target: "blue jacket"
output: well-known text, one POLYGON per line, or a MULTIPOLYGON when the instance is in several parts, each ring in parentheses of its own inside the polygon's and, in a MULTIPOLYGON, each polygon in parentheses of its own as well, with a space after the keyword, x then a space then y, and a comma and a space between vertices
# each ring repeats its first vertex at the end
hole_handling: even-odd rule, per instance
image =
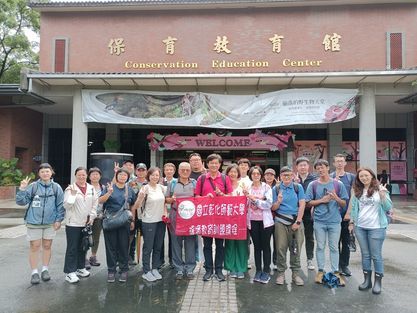
POLYGON ((63 205, 64 194, 62 188, 56 183, 52 181, 45 183, 38 179, 37 181, 32 183, 24 190, 18 190, 16 197, 16 203, 19 205, 29 205, 27 211, 25 218, 25 222, 28 224, 37 225, 49 225, 58 222, 62 222, 64 218, 65 212, 63 205), (39 208, 32 208, 32 201, 36 194, 40 197, 41 205, 39 208))
MULTIPOLYGON (((388 211, 392 208, 392 201, 388 193, 386 193, 385 200, 381 200, 379 206, 379 216, 380 228, 386 228, 388 225, 388 221, 386 213, 388 211)), ((355 223, 353 224, 357 225, 357 223, 359 212, 359 203, 358 199, 353 193, 351 197, 352 206, 350 216, 351 214, 351 220, 355 223)))

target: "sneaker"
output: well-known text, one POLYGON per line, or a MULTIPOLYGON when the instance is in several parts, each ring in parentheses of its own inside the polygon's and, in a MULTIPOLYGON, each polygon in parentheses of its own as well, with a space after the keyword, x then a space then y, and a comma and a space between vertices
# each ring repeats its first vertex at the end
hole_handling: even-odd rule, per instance
POLYGON ((314 267, 313 261, 312 259, 308 259, 307 262, 307 269, 310 270, 315 270, 315 265, 314 267))
POLYGON ((261 283, 266 284, 270 281, 270 275, 268 273, 262 272, 261 274, 260 281, 261 283))
POLYGON ((262 272, 256 272, 256 273, 253 279, 254 282, 260 282, 261 280, 261 276, 262 272))
POLYGON ((214 274, 210 271, 207 271, 204 275, 203 277, 203 281, 208 281, 212 279, 213 275, 214 274))
POLYGON ((244 279, 245 278, 245 274, 242 272, 238 272, 237 275, 237 279, 244 279))
POLYGON ((137 263, 133 257, 129 257, 128 265, 132 265, 133 266, 137 265, 137 263))
POLYGON ((44 270, 43 272, 42 270, 41 277, 42 281, 46 281, 45 282, 50 280, 51 278, 48 270, 44 270))
POLYGON ((237 272, 230 272, 229 276, 232 278, 237 278, 237 272))
POLYGON ((169 264, 169 268, 171 269, 175 269, 175 267, 173 263, 171 261, 169 264))
POLYGON ((147 272, 145 275, 145 272, 142 276, 143 279, 149 282, 153 282, 157 280, 155 277, 156 276, 153 276, 151 271, 147 272))
POLYGON ((154 269, 151 271, 151 273, 157 280, 161 280, 162 278, 162 277, 158 270, 154 269))
POLYGON ((79 278, 77 276, 75 272, 71 273, 70 273, 66 275, 65 280, 70 283, 73 284, 73 283, 77 283, 79 282, 79 278))
POLYGON ((35 273, 31 275, 31 284, 36 285, 34 284, 39 284, 40 282, 40 277, 38 273, 35 273))
POLYGON ((76 274, 76 275, 80 277, 85 278, 90 276, 90 272, 88 271, 84 268, 85 269, 77 269, 76 274))
POLYGON ((85 269, 89 270, 90 268, 91 270, 91 266, 90 263, 88 259, 85 259, 85 269))
POLYGON ((123 272, 120 274, 119 281, 119 282, 124 283, 127 281, 128 276, 128 272, 123 272))
POLYGON ((219 282, 223 281, 227 280, 226 279, 223 273, 221 272, 223 271, 219 271, 216 273, 216 277, 219 282))
POLYGON ((315 278, 315 283, 321 284, 323 283, 323 279, 324 273, 322 270, 319 270, 316 275, 315 278))
POLYGON ((176 274, 176 279, 178 280, 182 280, 184 276, 183 273, 184 272, 178 271, 176 274))
POLYGON ((339 283, 338 286, 344 287, 345 285, 345 281, 343 277, 340 272, 334 272, 334 275, 339 279, 339 283))
POLYGON ((115 273, 111 272, 113 273, 108 273, 107 280, 108 283, 114 283, 115 281, 115 273))
POLYGON ((285 281, 285 277, 284 273, 279 273, 276 279, 276 282, 274 282, 278 285, 284 285, 285 281))
POLYGON ((187 272, 186 277, 188 280, 193 280, 195 277, 194 273, 188 273, 187 272))
POLYGON ((91 266, 100 266, 100 263, 98 261, 96 256, 92 256, 89 258, 89 262, 91 266))
POLYGON ((304 280, 300 277, 298 273, 293 273, 292 275, 292 279, 293 283, 297 286, 303 286, 304 284, 304 280))
POLYGON ((345 276, 349 276, 348 277, 352 275, 351 271, 350 270, 346 265, 345 267, 341 267, 342 271, 341 269, 341 274, 345 276))

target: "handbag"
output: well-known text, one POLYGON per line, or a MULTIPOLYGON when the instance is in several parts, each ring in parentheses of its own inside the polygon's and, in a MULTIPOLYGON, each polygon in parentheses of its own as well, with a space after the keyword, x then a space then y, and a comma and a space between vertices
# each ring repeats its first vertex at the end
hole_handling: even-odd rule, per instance
POLYGON ((349 236, 349 238, 348 247, 350 252, 356 252, 356 246, 355 237, 353 232, 351 232, 349 236))
POLYGON ((129 224, 133 219, 132 213, 130 211, 128 207, 128 187, 129 186, 125 185, 125 200, 124 204, 121 209, 114 213, 109 213, 105 211, 104 213, 102 225, 103 229, 107 231, 116 229, 129 224))

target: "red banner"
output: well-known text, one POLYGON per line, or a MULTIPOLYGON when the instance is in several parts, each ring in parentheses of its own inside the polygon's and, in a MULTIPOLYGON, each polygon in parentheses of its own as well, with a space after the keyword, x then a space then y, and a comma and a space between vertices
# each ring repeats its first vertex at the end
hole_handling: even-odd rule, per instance
POLYGON ((244 196, 225 196, 212 198, 206 197, 177 199, 176 231, 176 235, 180 236, 201 235, 207 237, 242 240, 247 239, 247 226, 246 222, 247 208, 247 198, 244 196))

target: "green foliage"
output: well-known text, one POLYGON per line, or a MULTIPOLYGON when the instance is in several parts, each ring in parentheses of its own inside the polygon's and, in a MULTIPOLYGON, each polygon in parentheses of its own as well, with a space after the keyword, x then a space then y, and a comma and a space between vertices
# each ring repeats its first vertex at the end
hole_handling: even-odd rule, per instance
POLYGON ((38 55, 34 50, 37 48, 38 44, 29 40, 27 33, 30 31, 36 34, 39 33, 39 14, 27 6, 27 0, 0 0, 0 83, 18 83, 20 78, 20 71, 23 67, 38 69, 38 55))
POLYGON ((21 170, 17 168, 18 158, 13 158, 9 160, 0 158, 0 186, 15 186, 19 185, 22 180, 27 176, 28 176, 32 179, 36 178, 35 177, 35 173, 31 173, 28 175, 23 174, 21 170))
POLYGON ((118 149, 119 151, 121 145, 120 144, 117 140, 106 140, 103 142, 103 146, 104 146, 106 152, 118 152, 118 149))

